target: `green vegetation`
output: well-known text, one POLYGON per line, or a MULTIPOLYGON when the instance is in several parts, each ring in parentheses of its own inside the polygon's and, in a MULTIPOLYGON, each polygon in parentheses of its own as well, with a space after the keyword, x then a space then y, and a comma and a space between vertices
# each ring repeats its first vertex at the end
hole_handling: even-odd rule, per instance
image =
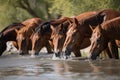
POLYGON ((120 9, 120 4, 119 6, 120 0, 0 0, 0 30, 1 30, 8 25, 14 22, 21 22, 26 19, 34 17, 39 17, 44 20, 47 20, 54 19, 60 16, 60 15, 63 16, 69 16, 67 17, 78 15, 83 12, 97 10, 105 9, 109 8, 114 9, 119 11, 120 9))

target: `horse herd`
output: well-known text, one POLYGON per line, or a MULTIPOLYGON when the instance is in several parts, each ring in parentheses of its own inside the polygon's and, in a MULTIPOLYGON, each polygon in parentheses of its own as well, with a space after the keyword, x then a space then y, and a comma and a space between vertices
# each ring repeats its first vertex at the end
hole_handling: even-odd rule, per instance
POLYGON ((54 53, 54 56, 61 59, 69 59, 72 51, 74 53, 76 57, 81 57, 81 55, 80 50, 85 48, 89 46, 91 46, 90 49, 90 54, 89 58, 94 59, 96 59, 99 55, 101 52, 105 50, 110 59, 111 58, 119 59, 118 48, 119 46, 120 48, 120 12, 112 9, 104 9, 106 10, 93 11, 89 12, 85 12, 77 16, 71 18, 67 17, 63 17, 59 19, 53 20, 52 20, 45 22, 42 19, 38 18, 34 18, 28 19, 24 21, 21 23, 15 23, 11 24, 4 29, 0 32, 0 56, 6 49, 6 42, 11 41, 12 41, 14 46, 18 49, 19 52, 17 53, 20 55, 25 55, 29 54, 29 50, 31 50, 31 54, 32 56, 36 56, 38 55, 40 50, 45 46, 49 54, 50 53, 54 53))

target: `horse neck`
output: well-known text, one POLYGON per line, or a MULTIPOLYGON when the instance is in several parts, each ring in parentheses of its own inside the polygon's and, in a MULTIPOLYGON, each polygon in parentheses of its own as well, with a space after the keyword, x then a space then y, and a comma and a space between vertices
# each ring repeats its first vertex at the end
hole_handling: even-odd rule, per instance
POLYGON ((66 16, 65 18, 59 19, 52 22, 51 23, 52 25, 56 25, 60 24, 64 22, 68 19, 66 16))
POLYGON ((3 34, 1 38, 3 40, 5 41, 3 42, 12 41, 16 41, 16 37, 17 35, 15 31, 16 30, 11 30, 13 31, 3 32, 3 34))
POLYGON ((46 40, 50 40, 50 39, 52 32, 49 32, 45 34, 46 40))

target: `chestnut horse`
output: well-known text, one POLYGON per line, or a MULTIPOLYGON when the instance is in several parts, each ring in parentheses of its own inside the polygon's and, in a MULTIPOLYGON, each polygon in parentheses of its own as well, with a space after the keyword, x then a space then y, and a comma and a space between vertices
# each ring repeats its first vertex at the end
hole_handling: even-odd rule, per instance
MULTIPOLYGON (((113 18, 120 16, 120 12, 114 10, 108 9, 100 11, 99 11, 95 14, 97 15, 93 15, 89 17, 85 18, 84 18, 81 20, 79 20, 79 23, 69 29, 67 33, 66 39, 64 43, 63 50, 64 53, 65 51, 65 54, 69 56, 73 46, 76 45, 81 45, 86 38, 88 39, 88 42, 90 42, 90 39, 89 38, 91 37, 92 31, 89 25, 92 25, 92 28, 96 28, 94 27, 97 26, 97 25, 102 23, 113 18)), ((109 56, 110 57, 112 57, 110 53, 109 56)), ((108 49, 107 47, 107 51, 109 51, 108 49)), ((76 21, 77 23, 77 20, 76 21)))
POLYGON ((17 34, 15 30, 16 28, 18 30, 24 26, 23 24, 19 23, 15 23, 11 24, 4 29, 0 32, 0 57, 6 49, 7 45, 6 47, 6 43, 9 41, 13 41, 15 45, 16 48, 18 48, 16 38, 17 34))
POLYGON ((39 18, 30 18, 32 19, 28 19, 21 23, 25 25, 24 27, 19 30, 16 30, 17 34, 17 38, 16 39, 18 43, 18 49, 19 47, 18 51, 19 49, 19 54, 23 55, 24 54, 28 54, 28 50, 32 49, 31 48, 31 42, 30 37, 35 30, 36 26, 37 28, 40 23, 41 25, 42 20, 39 18))
POLYGON ((113 19, 112 19, 105 22, 94 29, 91 39, 91 47, 90 51, 91 55, 90 58, 92 59, 96 59, 96 58, 100 53, 102 51, 107 47, 108 42, 110 42, 112 40, 118 40, 117 44, 119 42, 120 38, 120 17, 118 17, 113 19))

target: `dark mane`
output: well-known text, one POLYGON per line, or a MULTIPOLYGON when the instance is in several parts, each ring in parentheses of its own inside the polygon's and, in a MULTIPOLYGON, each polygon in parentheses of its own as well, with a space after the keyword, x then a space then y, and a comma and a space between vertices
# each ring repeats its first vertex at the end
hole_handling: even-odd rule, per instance
POLYGON ((35 30, 35 32, 41 32, 39 33, 44 34, 48 32, 51 32, 51 30, 50 26, 52 21, 47 21, 49 22, 44 22, 39 25, 35 30))
POLYGON ((64 22, 69 19, 71 19, 67 17, 63 17, 63 18, 58 19, 51 22, 51 24, 56 25, 58 25, 64 22))
POLYGON ((82 20, 81 20, 80 24, 84 25, 85 24, 95 26, 102 23, 104 20, 104 16, 105 18, 106 14, 101 14, 101 12, 99 12, 95 15, 93 15, 89 17, 82 20))
POLYGON ((112 19, 112 18, 120 16, 120 12, 117 11, 112 9, 107 9, 98 11, 97 12, 96 14, 86 18, 80 21, 80 24, 84 25, 85 24, 95 26, 104 22, 105 21, 112 19))
POLYGON ((6 31, 8 31, 15 28, 21 28, 21 26, 25 26, 23 24, 19 23, 13 23, 9 25, 0 32, 0 37, 2 37, 3 33, 6 31))
POLYGON ((113 29, 117 31, 120 29, 119 21, 120 23, 120 17, 115 17, 117 18, 114 18, 103 23, 102 25, 104 29, 106 28, 110 28, 112 31, 113 29))
POLYGON ((13 23, 9 25, 0 32, 2 33, 8 29, 16 27, 16 28, 20 28, 21 26, 25 26, 23 24, 19 23, 13 23))

